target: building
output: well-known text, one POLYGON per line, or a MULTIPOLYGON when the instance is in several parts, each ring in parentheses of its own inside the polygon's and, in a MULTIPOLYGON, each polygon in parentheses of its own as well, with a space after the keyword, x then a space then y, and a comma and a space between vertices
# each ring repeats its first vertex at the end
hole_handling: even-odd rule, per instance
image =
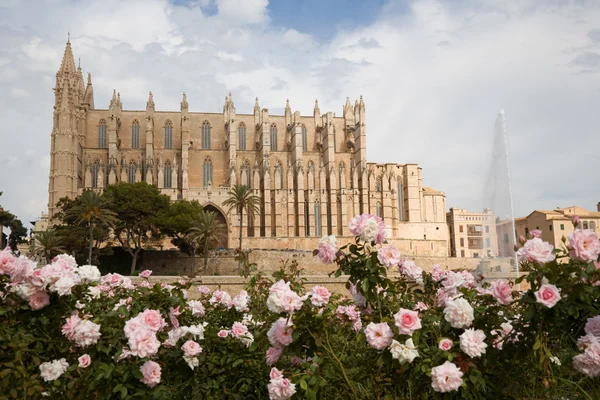
MULTIPOLYGON (((586 229, 590 229, 600 234, 600 204, 597 211, 589 211, 583 208, 577 206, 573 206, 565 208, 558 208, 554 210, 535 210, 527 216, 515 219, 515 229, 517 239, 521 236, 528 238, 531 231, 537 229, 541 231, 541 239, 559 248, 563 246, 562 238, 570 235, 575 229, 572 222, 574 216, 579 216, 581 225, 577 228, 586 229)), ((512 229, 512 221, 500 221, 496 228, 499 241, 500 256, 509 256, 514 255, 514 245, 512 229)))
POLYGON ((178 112, 157 110, 151 91, 144 110, 124 110, 120 94, 115 91, 107 108, 95 107, 92 79, 89 73, 85 84, 81 67, 75 67, 71 44, 67 42, 62 62, 56 77, 54 118, 52 132, 49 189, 49 217, 54 216, 57 201, 62 197, 74 198, 85 189, 101 190, 107 185, 119 182, 145 182, 155 185, 173 200, 181 199, 196 200, 209 209, 217 212, 228 228, 228 238, 222 247, 233 247, 238 237, 239 223, 243 224, 244 245, 250 248, 277 249, 314 249, 319 238, 326 234, 351 238, 346 224, 357 213, 369 213, 381 215, 389 229, 388 236, 405 254, 447 256, 447 228, 445 222, 445 194, 422 186, 422 170, 417 164, 371 163, 366 161, 367 131, 365 106, 362 97, 352 105, 347 98, 340 117, 331 112, 322 113, 316 101, 312 115, 303 115, 286 103, 284 115, 270 115, 268 108, 261 108, 257 98, 252 114, 237 114, 231 94, 226 95, 222 113, 191 112, 184 92, 178 112), (237 183, 246 184, 261 200, 261 212, 253 218, 240 221, 240 217, 222 206, 230 187, 237 183))
POLYGON ((450 254, 452 257, 471 258, 498 257, 498 246, 495 225, 495 217, 492 210, 486 209, 482 212, 468 212, 464 209, 453 208, 445 215, 449 228, 450 239, 449 243, 450 247, 450 254))

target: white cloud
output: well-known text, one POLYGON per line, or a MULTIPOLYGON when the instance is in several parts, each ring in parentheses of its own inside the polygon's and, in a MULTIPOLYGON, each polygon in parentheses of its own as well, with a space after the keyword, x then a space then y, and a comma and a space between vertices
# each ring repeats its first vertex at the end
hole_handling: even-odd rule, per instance
POLYGON ((232 91, 238 112, 251 112, 255 97, 273 113, 281 113, 288 97, 293 109, 311 116, 315 98, 319 99, 321 111, 341 112, 347 95, 353 100, 362 94, 366 102, 369 160, 381 162, 417 162, 423 167, 424 184, 446 192, 448 205, 473 209, 482 207, 483 184, 488 165, 496 113, 504 107, 510 137, 516 212, 523 215, 535 208, 552 208, 573 202, 591 209, 600 198, 597 190, 589 184, 597 180, 595 169, 588 166, 600 147, 595 104, 600 104, 600 27, 600 6, 594 3, 480 0, 469 2, 415 1, 401 14, 392 0, 373 24, 345 28, 325 44, 311 35, 270 21, 266 0, 247 1, 203 0, 176 7, 165 0, 140 1, 82 1, 74 8, 68 0, 58 0, 32 8, 16 1, 8 4, 0 17, 0 84, 7 89, 0 93, 0 115, 20 131, 0 130, 1 158, 0 186, 5 192, 2 205, 28 220, 36 216, 29 213, 47 200, 47 171, 52 115, 54 75, 59 66, 69 26, 76 60, 80 56, 84 73, 91 71, 97 107, 107 107, 113 88, 120 92, 126 109, 144 109, 148 91, 152 89, 158 110, 178 110, 182 91, 186 92, 191 110, 218 112, 226 93, 232 91), (16 156, 31 148, 42 156, 34 169, 16 156), (206 15, 201 7, 217 7, 217 15, 206 15), (27 91, 29 98, 13 96, 27 91))

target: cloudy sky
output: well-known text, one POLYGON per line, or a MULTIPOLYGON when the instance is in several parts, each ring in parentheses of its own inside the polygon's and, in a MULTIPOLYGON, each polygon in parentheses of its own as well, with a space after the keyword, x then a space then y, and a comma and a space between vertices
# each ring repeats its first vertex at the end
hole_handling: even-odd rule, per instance
POLYGON ((231 90, 238 113, 251 113, 255 96, 272 114, 282 113, 287 97, 293 109, 311 116, 315 99, 319 100, 321 111, 341 112, 347 95, 353 101, 363 94, 367 108, 368 160, 379 162, 418 163, 423 167, 424 185, 446 192, 448 207, 484 208, 484 188, 494 141, 494 123, 499 109, 505 109, 512 171, 515 211, 518 216, 540 209, 579 205, 593 210, 600 199, 600 1, 475 0, 469 1, 247 0, 0 0, 0 118, 4 121, 0 133, 0 204, 30 222, 47 207, 48 171, 54 83, 69 30, 76 59, 80 58, 84 73, 92 72, 96 107, 107 108, 113 88, 119 91, 125 109, 144 109, 148 91, 152 89, 158 110, 178 110, 182 92, 186 91, 191 111, 220 112, 224 96, 231 90))

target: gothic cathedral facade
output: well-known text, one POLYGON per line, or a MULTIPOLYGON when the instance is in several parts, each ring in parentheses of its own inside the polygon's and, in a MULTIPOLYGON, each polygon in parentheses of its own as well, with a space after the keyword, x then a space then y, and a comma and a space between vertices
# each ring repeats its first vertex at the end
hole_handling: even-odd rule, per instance
POLYGON ((96 108, 90 73, 85 85, 81 67, 76 68, 70 42, 68 41, 56 80, 49 183, 49 218, 56 212, 56 202, 63 197, 73 198, 86 189, 101 191, 107 185, 119 182, 145 182, 155 185, 174 201, 181 199, 195 200, 220 214, 228 228, 228 242, 223 247, 235 247, 238 238, 239 224, 243 224, 244 248, 313 250, 323 235, 331 234, 351 240, 347 222, 357 213, 370 213, 382 217, 388 229, 388 237, 405 255, 448 256, 448 242, 444 193, 422 187, 422 169, 415 164, 371 163, 366 160, 367 132, 365 105, 362 97, 352 105, 347 98, 341 118, 330 111, 322 114, 316 101, 312 116, 303 116, 286 102, 285 115, 272 115, 256 101, 253 114, 237 114, 231 94, 226 95, 222 113, 190 112, 184 92, 179 111, 158 111, 151 92, 144 110, 123 110, 120 95, 114 92, 108 109, 96 108), (230 188, 235 183, 247 185, 261 200, 260 214, 240 221, 239 215, 221 206, 230 188))

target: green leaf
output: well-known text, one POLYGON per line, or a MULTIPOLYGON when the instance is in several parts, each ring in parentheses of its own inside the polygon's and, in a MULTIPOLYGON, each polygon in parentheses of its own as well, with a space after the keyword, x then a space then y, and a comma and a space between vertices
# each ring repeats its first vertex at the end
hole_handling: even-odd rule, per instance
POLYGON ((303 379, 301 379, 299 383, 301 388, 302 388, 305 392, 308 388, 307 382, 303 379))

